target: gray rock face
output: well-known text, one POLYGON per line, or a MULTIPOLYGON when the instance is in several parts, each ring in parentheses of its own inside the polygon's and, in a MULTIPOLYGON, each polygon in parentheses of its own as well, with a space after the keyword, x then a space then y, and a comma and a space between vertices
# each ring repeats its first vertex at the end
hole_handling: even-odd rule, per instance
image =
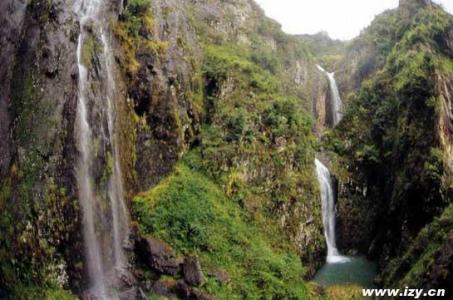
POLYGON ((133 98, 137 115, 145 116, 150 126, 150 130, 140 129, 137 134, 137 158, 136 169, 138 176, 138 185, 140 190, 146 190, 157 183, 170 172, 179 158, 193 140, 199 118, 193 108, 189 95, 201 86, 194 85, 194 78, 198 64, 201 60, 201 52, 195 32, 186 15, 184 7, 180 0, 163 1, 157 0, 152 2, 153 15, 155 19, 154 31, 147 34, 154 39, 166 44, 165 54, 157 54, 142 48, 137 54, 137 59, 141 65, 137 75, 128 88, 129 95, 133 98))
POLYGON ((433 4, 431 0, 400 0, 399 2, 399 6, 400 12, 403 17, 409 17, 415 13, 419 9, 433 4))
POLYGON ((175 252, 169 245, 162 241, 148 236, 149 237, 140 238, 136 243, 136 252, 140 260, 153 270, 159 273, 164 274, 176 276, 181 270, 181 265, 182 261, 178 259, 175 252))
MULTIPOLYGON (((79 28, 72 7, 73 1, 63 0, 2 0, 0 4, 0 137, 0 189, 4 178, 13 178, 12 194, 6 208, 11 217, 18 220, 11 236, 0 236, 0 246, 4 238, 13 246, 4 253, 16 253, 20 265, 25 271, 45 270, 52 264, 64 265, 61 278, 66 278, 62 285, 78 291, 84 287, 83 247, 80 231, 81 216, 78 205, 74 165, 78 155, 74 138, 77 101, 78 72, 76 62, 77 39, 79 28), (38 245, 48 245, 58 253, 48 253, 38 245), (14 240, 24 236, 27 240, 14 240)), ((193 10, 195 20, 206 23, 231 42, 250 46, 252 30, 257 32, 265 15, 252 0, 211 1, 205 0, 154 0, 152 6, 155 28, 148 38, 166 43, 165 54, 161 55, 150 51, 138 51, 137 56, 140 66, 138 73, 127 79, 115 74, 122 98, 131 97, 137 114, 146 118, 150 129, 126 128, 122 134, 133 135, 132 131, 137 130, 135 155, 137 159, 124 173, 136 171, 138 180, 130 185, 144 191, 156 184, 169 173, 181 156, 198 137, 201 114, 194 105, 196 95, 202 100, 203 81, 199 73, 202 59, 201 45, 187 10, 193 10)), ((149 266, 160 273, 174 275, 181 272, 181 262, 169 246, 157 240, 148 238, 140 241, 139 252, 149 266)), ((293 48, 288 56, 288 88, 303 88, 309 84, 310 63, 298 56, 293 48)), ((193 285, 201 285, 204 279, 197 258, 187 258, 185 271, 186 281, 193 285)), ((280 41, 270 35, 259 36, 273 52, 286 47, 286 38, 280 41)), ((115 10, 121 12, 127 1, 109 0, 112 11, 112 21, 116 18, 115 10)), ((96 185, 102 182, 103 170, 98 163, 94 168, 96 185)), ((90 108, 91 118, 98 118, 100 102, 90 108)), ((92 86, 89 93, 100 96, 99 86, 92 86)), ((107 161, 106 156, 102 152, 98 157, 98 161, 107 161)), ((229 277, 224 274, 219 280, 227 282, 229 277)), ((94 69, 98 68, 95 54, 93 58, 94 69)), ((280 25, 272 24, 276 31, 280 25)), ((0 223, 0 232, 6 232, 3 228, 0 223)), ((99 76, 95 71, 89 76, 99 76)), ((112 47, 119 52, 121 47, 112 47)), ((133 285, 127 284, 127 290, 133 285)))
MULTIPOLYGON (((78 227, 79 214, 77 206, 71 201, 75 194, 75 184, 73 168, 74 151, 73 132, 77 94, 77 77, 74 71, 76 56, 76 45, 73 39, 77 26, 73 19, 72 6, 65 1, 27 1, 7 0, 0 3, 0 45, 2 49, 0 59, 0 182, 11 182, 9 200, 4 210, 15 220, 13 233, 5 234, 0 237, 0 245, 5 245, 1 239, 7 239, 11 248, 3 251, 17 255, 16 259, 24 270, 38 274, 50 264, 63 264, 62 274, 55 274, 56 280, 62 284, 72 283, 75 288, 80 282, 76 265, 82 255, 78 227), (58 260, 48 252, 49 247, 61 249, 58 260), (27 239, 16 240, 27 235, 27 239)), ((0 227, 1 232, 10 231, 0 227)), ((14 260, 2 260, 6 262, 14 260)))
POLYGON ((198 257, 194 256, 189 256, 184 259, 184 260, 183 268, 184 278, 186 282, 190 285, 195 286, 199 286, 203 284, 205 280, 198 257))
POLYGON ((24 18, 26 5, 26 1, 12 0, 6 0, 0 2, 0 49, 2 49, 0 55, 0 143, 0 178, 6 175, 10 164, 13 147, 10 130, 11 130, 11 115, 9 109, 11 102, 11 97, 10 84, 15 58, 14 54, 20 42, 20 36, 24 18))

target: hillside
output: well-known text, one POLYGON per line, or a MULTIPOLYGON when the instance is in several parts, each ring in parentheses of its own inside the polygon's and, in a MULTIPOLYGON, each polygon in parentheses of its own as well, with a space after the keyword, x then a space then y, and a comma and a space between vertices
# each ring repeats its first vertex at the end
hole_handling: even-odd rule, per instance
MULTIPOLYGON (((116 128, 114 140, 104 141, 102 120, 91 132, 94 142, 105 146, 93 149, 93 166, 85 172, 93 172, 93 183, 102 208, 110 198, 109 179, 123 177, 125 200, 132 202, 132 231, 137 233, 127 242, 139 245, 143 236, 150 234, 167 242, 174 248, 178 257, 197 254, 208 282, 201 290, 225 298, 272 294, 282 297, 305 297, 307 291, 303 278, 313 273, 324 251, 318 191, 313 166, 316 141, 312 132, 311 95, 317 92, 311 85, 316 73, 308 46, 282 32, 279 25, 267 18, 254 1, 160 1, 132 0, 124 7, 106 7, 103 15, 109 22, 114 63, 111 73, 104 53, 102 36, 97 34, 97 20, 83 24, 81 59, 91 82, 86 91, 94 123, 105 113, 101 102, 106 74, 116 80, 112 96, 115 101, 116 128), (228 284, 218 284, 215 275, 219 268, 227 270, 228 284), (116 166, 115 148, 109 149, 116 142, 120 155, 116 166), (229 251, 237 251, 237 257, 226 258, 229 251), (206 240, 206 236, 216 235, 213 240, 206 240), (210 186, 205 191, 201 181, 210 186), (291 286, 296 279, 298 288, 291 286)), ((1 206, 5 212, 1 220, 0 283, 3 296, 27 298, 38 292, 51 295, 63 287, 80 295, 87 286, 90 267, 84 263, 82 227, 86 221, 82 206, 78 203, 80 182, 73 170, 82 147, 77 143, 80 114, 75 108, 80 102, 80 87, 74 67, 77 61, 77 16, 71 7, 62 2, 34 1, 26 6, 12 0, 7 5, 15 13, 2 16, 9 39, 3 42, 12 50, 2 53, 2 59, 13 60, 3 68, 2 81, 11 83, 2 93, 2 103, 10 107, 2 117, 12 133, 9 140, 3 140, 2 173, 1 206)), ((150 272, 131 249, 125 249, 129 259, 138 263, 127 271, 142 283, 156 280, 154 287, 141 287, 148 294, 165 282, 169 293, 181 293, 178 277, 168 282, 166 271, 150 272)), ((111 250, 98 245, 103 256, 111 250)), ((100 209, 97 217, 108 212, 100 209)), ((105 230, 110 226, 106 219, 105 230)))
POLYGON ((383 286, 416 286, 428 288, 448 288, 452 279, 449 269, 450 246, 449 211, 452 198, 451 105, 452 53, 451 41, 453 30, 453 18, 435 5, 423 5, 412 7, 410 11, 401 2, 399 10, 387 12, 377 18, 363 34, 352 42, 344 59, 339 64, 346 67, 340 82, 347 104, 343 120, 336 129, 325 137, 325 146, 334 153, 340 185, 339 205, 341 240, 345 249, 360 249, 379 261, 383 286), (427 233, 438 226, 439 222, 445 224, 435 235, 428 238, 427 233))
POLYGON ((284 33, 278 23, 268 18, 254 0, 99 0, 51 1, 43 0, 5 0, 0 3, 0 213, 0 299, 77 299, 92 300, 127 299, 359 299, 362 287, 386 287, 443 288, 452 293, 453 241, 453 17, 428 0, 400 0, 399 8, 381 13, 356 39, 346 42, 332 40, 325 34, 292 36, 284 33), (368 280, 324 285, 316 275, 338 263, 360 263, 368 280))

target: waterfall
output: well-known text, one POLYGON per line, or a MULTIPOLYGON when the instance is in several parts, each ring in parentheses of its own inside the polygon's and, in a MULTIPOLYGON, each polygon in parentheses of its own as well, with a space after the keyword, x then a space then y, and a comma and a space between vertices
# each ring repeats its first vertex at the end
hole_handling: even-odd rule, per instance
POLYGON ((112 75, 112 53, 106 36, 104 32, 101 33, 101 38, 103 46, 107 72, 107 102, 109 138, 112 146, 112 156, 113 160, 112 173, 109 180, 108 191, 109 197, 111 204, 111 212, 113 220, 113 232, 114 258, 115 266, 120 268, 125 265, 125 260, 122 249, 122 243, 128 235, 128 224, 129 222, 127 208, 124 201, 123 183, 120 162, 119 151, 115 133, 115 104, 113 101, 115 94, 116 88, 114 79, 112 75))
POLYGON ((316 65, 318 69, 327 75, 329 82, 330 89, 331 93, 331 104, 332 102, 331 110, 332 114, 333 126, 335 126, 341 121, 342 117, 342 102, 337 84, 333 72, 331 73, 326 71, 325 69, 318 65, 316 65))
POLYGON ((348 257, 341 256, 338 251, 336 244, 335 223, 335 195, 334 193, 331 175, 327 167, 321 163, 317 158, 315 162, 318 180, 320 185, 322 205, 322 213, 324 229, 328 252, 327 255, 327 263, 340 263, 349 261, 348 257))
POLYGON ((83 217, 82 221, 86 263, 90 285, 90 292, 100 299, 116 299, 112 278, 116 276, 126 268, 127 263, 123 249, 129 235, 128 223, 129 219, 127 208, 125 203, 119 149, 116 130, 116 104, 117 94, 113 70, 113 58, 107 33, 108 29, 103 26, 108 23, 104 15, 106 8, 103 0, 76 0, 74 10, 79 18, 80 26, 77 50, 77 59, 79 75, 76 132, 77 144, 79 152, 79 159, 75 168, 79 194, 79 201, 82 209, 83 217), (94 52, 99 48, 103 50, 93 54, 100 60, 87 67, 85 46, 89 38, 92 45, 97 43, 99 47, 92 47, 88 50, 94 52))

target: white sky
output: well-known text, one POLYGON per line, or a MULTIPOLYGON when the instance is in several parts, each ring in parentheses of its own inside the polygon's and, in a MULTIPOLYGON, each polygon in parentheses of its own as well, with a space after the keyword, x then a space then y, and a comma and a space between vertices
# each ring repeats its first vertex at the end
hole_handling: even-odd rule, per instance
MULTIPOLYGON (((332 38, 341 39, 351 39, 359 34, 362 29, 369 25, 375 16, 387 9, 398 7, 399 0, 256 0, 265 11, 266 15, 281 23, 284 31, 291 34, 313 34, 322 31, 327 31, 332 38)), ((442 4, 445 9, 453 14, 453 0, 435 0, 434 2, 442 4)))

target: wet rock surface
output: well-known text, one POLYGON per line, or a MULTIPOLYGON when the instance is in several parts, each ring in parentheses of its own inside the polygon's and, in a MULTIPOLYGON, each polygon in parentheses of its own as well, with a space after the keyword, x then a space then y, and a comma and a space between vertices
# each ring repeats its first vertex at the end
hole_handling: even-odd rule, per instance
POLYGON ((195 286, 199 286, 203 284, 205 280, 198 257, 196 256, 189 256, 184 258, 184 262, 182 267, 185 281, 190 285, 195 286))
MULTIPOLYGON (((71 6, 61 1, 39 1, 28 1, 28 7, 24 1, 2 1, 0 8, 1 37, 0 74, 0 181, 9 183, 10 196, 4 208, 13 219, 20 220, 15 223, 13 232, 2 236, 11 248, 5 251, 17 256, 21 268, 38 276, 48 266, 61 266, 59 273, 55 274, 58 284, 66 284, 70 281, 72 286, 77 287, 81 282, 80 269, 76 264, 82 260, 79 226, 79 214, 77 206, 73 201, 75 193, 75 185, 73 163, 75 149, 73 139, 75 112, 77 93, 77 83, 74 77, 75 47, 73 36, 75 25, 71 6), (58 260, 47 250, 51 247, 58 250, 58 260), (22 235, 28 238, 19 240, 22 235)), ((3 263, 9 263, 12 259, 0 259, 3 263)), ((14 283, 14 278, 7 278, 14 283)))
MULTIPOLYGON (((74 165, 79 154, 75 143, 78 75, 76 54, 79 25, 72 6, 65 0, 48 1, 40 0, 28 1, 29 7, 22 0, 6 0, 0 3, 0 102, 0 179, 7 177, 11 183, 12 197, 6 210, 19 221, 11 237, 6 237, 13 248, 6 253, 17 253, 18 270, 44 270, 57 264, 63 266, 57 275, 59 284, 81 294, 87 287, 80 223, 82 216, 78 204, 74 165)), ((127 197, 131 198, 136 191, 149 189, 170 173, 175 164, 192 145, 200 141, 199 132, 202 115, 200 107, 195 107, 194 97, 199 97, 202 105, 204 84, 199 74, 203 56, 199 37, 194 27, 193 17, 213 28, 219 33, 218 37, 241 45, 250 46, 254 41, 249 31, 259 31, 264 13, 253 1, 206 1, 152 0, 153 30, 139 30, 138 34, 146 39, 159 41, 165 45, 163 53, 147 49, 137 49, 139 68, 136 74, 120 74, 121 54, 115 53, 115 77, 122 103, 146 121, 146 126, 136 128, 131 116, 120 111, 122 143, 133 145, 128 148, 121 146, 125 177, 128 182, 127 197)), ((202 285, 205 280, 198 258, 189 257, 183 262, 167 244, 152 238, 142 238, 135 247, 138 258, 157 273, 185 278, 173 283, 158 281, 150 282, 151 288, 166 293, 197 299, 213 299, 208 295, 193 290, 192 286, 202 285)), ((269 34, 258 37, 274 51, 288 50, 286 82, 284 89, 296 89, 301 99, 321 92, 319 88, 308 89, 314 66, 298 55, 292 40, 277 39, 269 34)), ((119 270, 110 281, 124 293, 125 300, 140 296, 140 278, 119 270)), ((316 222, 302 223, 290 234, 303 253, 308 244, 319 238, 316 222)), ((281 210, 283 227, 312 214, 309 205, 301 205, 295 201, 281 210)), ((101 167, 109 158, 103 147, 98 147, 97 157, 98 161, 93 168, 95 184, 102 186, 106 170, 101 167)), ((93 65, 89 77, 99 81, 102 69, 98 53, 92 49, 85 49, 93 65)), ((123 5, 122 1, 107 1, 112 10, 112 27, 123 5)), ((98 121, 103 101, 90 106, 90 118, 98 121)), ((94 84, 89 87, 90 97, 102 99, 101 87, 94 84)), ((234 92, 234 82, 226 82, 218 92, 222 95, 234 92)), ((215 276, 220 283, 227 284, 231 279, 227 272, 219 272, 215 276)), ((273 170, 257 170, 263 176, 270 176, 273 170)), ((82 299, 95 299, 93 294, 85 292, 82 299)), ((106 124, 100 124, 94 130, 97 136, 106 124)), ((118 41, 112 41, 113 48, 120 53, 118 41)), ((310 101, 302 101, 306 109, 311 110, 310 101)), ((99 37, 93 36, 94 48, 100 42, 99 37)), ((282 149, 288 146, 284 139, 278 143, 282 149)), ((278 31, 279 25, 272 21, 271 25, 278 31)), ((86 30, 90 32, 93 24, 88 23, 86 30)), ((38 284, 42 277, 34 278, 38 284)))
POLYGON ((155 25, 152 32, 147 33, 155 39, 166 45, 165 53, 157 54, 147 49, 140 49, 137 54, 137 59, 140 64, 140 68, 128 88, 129 94, 134 101, 136 114, 146 117, 147 123, 151 125, 149 129, 139 129, 137 135, 137 157, 136 170, 138 175, 138 186, 140 190, 145 190, 156 184, 171 171, 177 161, 192 142, 196 134, 199 118, 188 95, 199 92, 200 86, 194 81, 201 57, 201 51, 196 34, 188 19, 183 5, 177 0, 165 1, 152 1, 152 8, 155 19, 155 25), (182 43, 187 46, 181 48, 182 43))
POLYGON ((140 238, 136 243, 136 252, 139 259, 149 267, 153 270, 162 274, 166 274, 176 276, 181 270, 181 266, 182 260, 177 257, 175 252, 169 245, 162 241, 149 236, 140 238))
POLYGON ((9 110, 11 103, 11 92, 9 83, 12 76, 12 70, 15 63, 15 58, 14 54, 19 44, 20 40, 21 31, 25 14, 26 5, 26 1, 10 0, 0 2, 0 16, 0 47, 2 50, 0 54, 0 84, 0 154, 0 178, 6 176, 10 164, 13 147, 12 138, 10 130, 12 116, 9 110))

